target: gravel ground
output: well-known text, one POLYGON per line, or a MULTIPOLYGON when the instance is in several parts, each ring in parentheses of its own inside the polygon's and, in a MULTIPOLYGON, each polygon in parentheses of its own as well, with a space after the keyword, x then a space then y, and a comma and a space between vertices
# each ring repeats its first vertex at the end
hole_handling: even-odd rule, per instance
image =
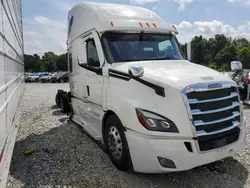
MULTIPOLYGON (((247 137, 247 146, 241 153, 222 161, 196 168, 190 171, 158 175, 150 175, 120 172, 113 166, 108 157, 97 145, 96 143, 82 132, 81 129, 74 124, 67 122, 67 117, 55 106, 54 97, 58 89, 63 89, 68 90, 68 84, 26 84, 24 95, 19 105, 14 123, 19 126, 19 130, 13 155, 9 178, 8 179, 7 188, 28 187, 86 187, 90 188, 103 187, 108 187, 131 188, 138 187, 142 188, 153 187, 163 188, 192 187, 235 188, 250 187, 249 170, 250 172, 250 144, 249 146, 250 136, 247 137), (28 149, 35 152, 29 155, 24 155, 24 152, 28 149)), ((250 110, 245 108, 245 113, 248 119, 250 118, 250 110)), ((247 125, 248 132, 249 134, 249 125, 247 125)))

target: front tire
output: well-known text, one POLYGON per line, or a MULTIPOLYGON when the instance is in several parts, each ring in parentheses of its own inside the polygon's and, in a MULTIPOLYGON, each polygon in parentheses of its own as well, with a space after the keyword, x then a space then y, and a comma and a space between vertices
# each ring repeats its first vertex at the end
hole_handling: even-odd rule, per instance
POLYGON ((111 115, 108 119, 106 123, 105 130, 105 143, 107 150, 107 152, 112 162, 119 170, 124 171, 128 171, 129 169, 130 162, 129 151, 127 141, 124 132, 123 126, 121 122, 117 116, 115 115, 111 115))

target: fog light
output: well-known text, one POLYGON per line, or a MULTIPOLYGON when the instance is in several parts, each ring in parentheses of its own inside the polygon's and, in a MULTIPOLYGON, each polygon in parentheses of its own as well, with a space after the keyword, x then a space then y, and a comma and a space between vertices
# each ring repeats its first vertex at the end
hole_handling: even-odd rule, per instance
POLYGON ((176 168, 176 167, 173 161, 172 160, 160 157, 158 157, 159 163, 160 163, 162 167, 167 168, 177 169, 176 168))

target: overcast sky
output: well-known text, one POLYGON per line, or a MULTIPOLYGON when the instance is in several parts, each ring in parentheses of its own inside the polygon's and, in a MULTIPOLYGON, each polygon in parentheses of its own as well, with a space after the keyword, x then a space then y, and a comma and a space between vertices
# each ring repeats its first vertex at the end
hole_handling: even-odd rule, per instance
MULTIPOLYGON (((180 33, 178 37, 180 43, 189 42, 194 35, 201 35, 208 37, 222 33, 228 36, 235 37, 247 37, 250 41, 250 0, 95 0, 95 2, 101 2, 118 3, 142 6, 152 10, 162 17, 167 22, 176 25, 180 33)), ((40 55, 48 51, 52 51, 58 54, 66 52, 67 15, 70 8, 76 4, 85 1, 83 0, 23 0, 23 16, 24 32, 25 54, 31 54, 38 53, 40 55)))

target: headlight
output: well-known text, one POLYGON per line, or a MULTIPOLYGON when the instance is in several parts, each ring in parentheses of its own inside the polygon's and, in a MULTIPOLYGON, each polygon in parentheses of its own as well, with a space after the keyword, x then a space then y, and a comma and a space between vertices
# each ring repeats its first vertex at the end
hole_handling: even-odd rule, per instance
POLYGON ((179 131, 175 124, 170 120, 167 118, 153 112, 152 112, 145 110, 140 109, 136 109, 137 116, 140 123, 147 129, 153 131, 169 132, 174 133, 179 133, 179 131))

